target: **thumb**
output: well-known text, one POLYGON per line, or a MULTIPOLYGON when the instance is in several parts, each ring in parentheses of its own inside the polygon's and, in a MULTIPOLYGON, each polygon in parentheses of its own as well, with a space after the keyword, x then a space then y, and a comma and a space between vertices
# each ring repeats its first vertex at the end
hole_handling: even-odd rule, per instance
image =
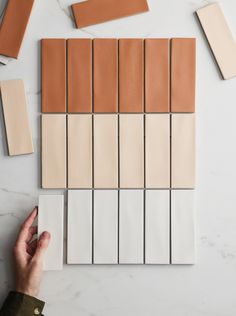
POLYGON ((40 237, 38 241, 38 242, 34 257, 36 261, 40 261, 42 260, 47 249, 49 245, 51 236, 49 232, 43 232, 40 237))

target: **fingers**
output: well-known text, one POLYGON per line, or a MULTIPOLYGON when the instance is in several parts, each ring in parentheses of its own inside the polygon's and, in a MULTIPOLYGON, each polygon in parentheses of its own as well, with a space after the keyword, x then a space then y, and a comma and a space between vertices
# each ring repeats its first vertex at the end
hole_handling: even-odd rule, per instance
POLYGON ((18 236, 18 238, 16 242, 16 244, 25 243, 29 239, 32 234, 29 235, 29 230, 37 216, 38 211, 36 207, 34 209, 24 222, 21 228, 21 230, 18 236))
POLYGON ((28 244, 27 248, 27 252, 32 258, 34 255, 37 247, 38 241, 39 240, 35 239, 33 241, 28 244))
POLYGON ((40 237, 38 241, 37 246, 35 253, 34 258, 36 261, 42 261, 42 260, 47 249, 49 245, 51 236, 49 232, 43 232, 40 237))

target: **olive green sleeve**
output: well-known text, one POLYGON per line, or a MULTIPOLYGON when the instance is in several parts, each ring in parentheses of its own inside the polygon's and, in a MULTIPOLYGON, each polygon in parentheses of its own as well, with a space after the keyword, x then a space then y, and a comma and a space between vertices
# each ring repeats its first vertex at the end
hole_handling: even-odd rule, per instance
POLYGON ((42 313, 45 303, 35 298, 21 293, 11 291, 9 294, 0 310, 0 316, 32 316, 36 315, 43 316, 42 313))

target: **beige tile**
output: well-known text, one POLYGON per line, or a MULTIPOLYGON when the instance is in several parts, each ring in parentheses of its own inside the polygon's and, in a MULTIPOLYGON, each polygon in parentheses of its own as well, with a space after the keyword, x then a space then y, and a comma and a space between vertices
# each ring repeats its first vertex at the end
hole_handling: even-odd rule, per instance
POLYGON ((29 154, 34 152, 31 131, 29 123, 29 119, 27 109, 27 103, 25 90, 23 80, 10 80, 8 81, 2 81, 0 82, 2 102, 5 122, 6 131, 8 147, 9 155, 16 155, 29 154))
POLYGON ((144 116, 141 114, 124 114, 120 116, 120 129, 119 133, 120 139, 120 188, 144 188, 144 123, 144 116))
POLYGON ((94 118, 94 188, 118 188, 118 119, 117 115, 109 115, 95 115, 94 118))
POLYGON ((195 114, 172 114, 172 142, 171 176, 171 180, 172 188, 195 188, 195 114))
POLYGON ((146 132, 145 134, 146 138, 146 188, 170 188, 170 118, 169 114, 147 114, 146 117, 146 124, 145 122, 146 132))
POLYGON ((48 115, 44 114, 46 115, 42 115, 42 188, 66 188, 66 124, 66 115, 55 114, 53 115, 48 115))
POLYGON ((92 188, 92 115, 81 115, 68 115, 68 188, 92 188))

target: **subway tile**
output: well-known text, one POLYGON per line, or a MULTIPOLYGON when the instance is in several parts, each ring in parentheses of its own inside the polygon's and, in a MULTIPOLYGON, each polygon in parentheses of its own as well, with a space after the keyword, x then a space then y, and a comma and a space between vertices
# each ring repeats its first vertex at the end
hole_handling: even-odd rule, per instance
POLYGON ((94 112, 118 112, 118 41, 115 39, 95 39, 94 42, 94 81, 94 112))
POLYGON ((44 270, 63 270, 63 242, 64 220, 64 195, 40 195, 39 200, 38 226, 38 235, 40 236, 44 231, 48 231, 51 235, 51 238, 49 246, 45 254, 44 261, 44 270))
POLYGON ((94 118, 94 188, 118 188, 118 120, 117 115, 107 114, 102 115, 95 115, 94 118))
POLYGON ((144 41, 141 39, 120 39, 119 42, 119 93, 120 91, 119 100, 119 111, 124 113, 133 112, 144 112, 144 41))
POLYGON ((195 114, 172 114, 172 126, 171 151, 172 155, 171 164, 171 184, 172 188, 195 188, 195 157, 196 153, 195 144, 195 114))
POLYGON ((47 189, 66 188, 66 137, 66 115, 54 114, 43 114, 42 117, 42 188, 47 189))
POLYGON ((142 114, 121 114, 120 117, 119 129, 120 145, 120 188, 144 188, 144 121, 143 123, 144 118, 142 114))
POLYGON ((92 190, 68 190, 68 200, 67 235, 67 264, 92 264, 92 199, 92 190))
POLYGON ((220 6, 218 3, 214 3, 200 9, 196 12, 202 27, 218 65, 223 78, 225 79, 229 79, 236 76, 236 47, 234 38, 232 33, 230 29, 220 6))
POLYGON ((75 114, 73 115, 68 115, 68 188, 92 188, 92 115, 86 114, 75 114))
POLYGON ((143 198, 144 193, 143 190, 120 190, 120 197, 119 224, 119 264, 144 264, 144 196, 143 198))
POLYGON ((192 38, 174 38, 171 42, 171 112, 195 112, 195 92, 196 70, 196 39, 192 38))
POLYGON ((170 202, 169 190, 146 190, 145 207, 145 264, 170 264, 170 202))
POLYGON ((145 42, 145 112, 169 112, 170 110, 170 50, 169 39, 146 39, 145 42))
POLYGON ((94 193, 94 264, 118 264, 118 191, 112 190, 95 190, 94 193))
POLYGON ((29 122, 29 118, 28 114, 26 94, 23 80, 10 80, 8 81, 1 81, 0 84, 2 102, 4 117, 6 132, 8 148, 8 152, 10 156, 17 155, 29 154, 34 152, 31 130, 29 122))
POLYGON ((45 113, 62 113, 67 111, 66 104, 66 84, 66 39, 43 39, 42 42, 42 112, 45 113))
POLYGON ((170 118, 169 114, 146 114, 145 133, 146 144, 145 149, 146 158, 145 162, 146 170, 145 174, 146 176, 146 188, 170 188, 170 118))
POLYGON ((67 48, 68 72, 67 76, 68 84, 68 113, 85 113, 92 112, 92 39, 69 39, 67 42, 67 48))
POLYGON ((194 195, 196 193, 192 190, 172 190, 171 195, 171 244, 172 264, 195 264, 195 238, 194 199, 194 195))

